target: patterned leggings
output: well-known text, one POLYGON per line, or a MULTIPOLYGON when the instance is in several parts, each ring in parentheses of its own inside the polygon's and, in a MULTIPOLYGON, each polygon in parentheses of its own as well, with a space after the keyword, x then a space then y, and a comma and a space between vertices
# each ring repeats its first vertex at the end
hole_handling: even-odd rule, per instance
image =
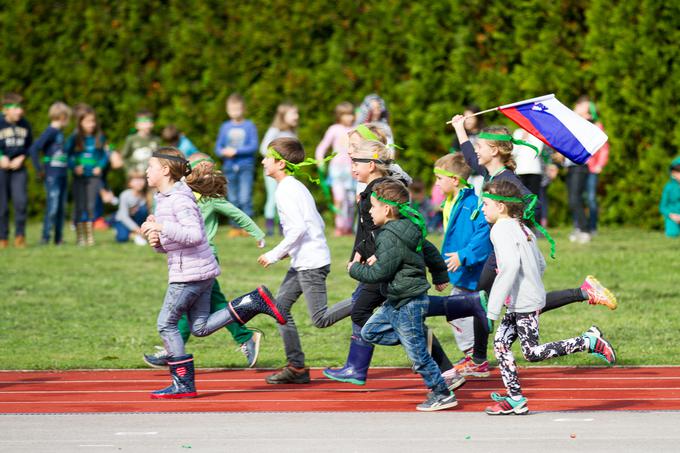
POLYGON ((539 345, 539 312, 527 313, 514 313, 506 312, 496 332, 494 340, 494 347, 495 355, 498 361, 503 381, 509 396, 521 396, 522 392, 518 377, 517 368, 511 347, 519 336, 522 353, 525 359, 531 362, 536 362, 555 357, 567 355, 587 350, 587 342, 583 336, 539 345))

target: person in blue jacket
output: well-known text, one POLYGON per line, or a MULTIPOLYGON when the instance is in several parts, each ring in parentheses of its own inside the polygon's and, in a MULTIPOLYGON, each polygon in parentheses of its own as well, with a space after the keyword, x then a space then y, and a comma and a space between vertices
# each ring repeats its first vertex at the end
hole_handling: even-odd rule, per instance
POLYGON ((63 243, 63 228, 67 191, 68 163, 67 155, 64 149, 64 135, 63 130, 69 123, 72 112, 71 108, 63 102, 55 102, 49 107, 48 114, 50 124, 34 143, 29 150, 36 172, 45 183, 46 195, 46 203, 41 244, 49 244, 50 240, 51 230, 54 229, 54 242, 57 246, 63 243), (43 155, 42 160, 39 155, 42 150, 43 155))
MULTIPOLYGON (((479 204, 479 200, 468 180, 472 171, 461 152, 440 157, 434 164, 435 183, 442 191, 446 198, 442 206, 443 212, 444 239, 442 246, 442 255, 446 262, 453 295, 469 293, 477 291, 478 282, 485 263, 492 249, 490 238, 490 228, 483 216, 472 216, 479 204)), ((471 355, 474 342, 473 316, 450 321, 458 347, 467 355, 471 355)), ((450 373, 457 373, 454 366, 450 373)))

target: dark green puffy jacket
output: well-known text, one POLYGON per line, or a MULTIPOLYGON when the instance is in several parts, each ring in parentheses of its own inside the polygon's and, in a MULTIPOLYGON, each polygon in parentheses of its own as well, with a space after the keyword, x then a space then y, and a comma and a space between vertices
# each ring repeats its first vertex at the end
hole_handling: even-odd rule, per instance
POLYGON ((427 240, 423 241, 422 251, 418 253, 417 248, 422 238, 422 234, 419 228, 408 219, 400 219, 387 222, 377 233, 375 256, 378 260, 372 265, 354 263, 350 269, 350 277, 365 283, 380 283, 382 292, 388 302, 398 308, 407 303, 409 299, 426 294, 430 286, 426 277, 426 266, 431 271, 434 284, 448 283, 448 275, 446 265, 436 247, 427 240))

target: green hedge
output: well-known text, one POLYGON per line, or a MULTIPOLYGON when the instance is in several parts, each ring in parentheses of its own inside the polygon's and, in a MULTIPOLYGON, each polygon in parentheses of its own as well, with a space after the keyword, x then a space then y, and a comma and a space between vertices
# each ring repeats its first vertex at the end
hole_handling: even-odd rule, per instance
MULTIPOLYGON (((603 221, 659 227, 660 219, 655 213, 662 186, 668 176, 667 165, 680 146, 679 106, 680 96, 680 2, 580 0, 557 2, 518 0, 510 4, 496 0, 440 1, 431 2, 385 1, 380 2, 267 0, 252 2, 186 1, 71 1, 57 2, 4 1, 0 14, 0 76, 2 91, 17 90, 25 95, 27 115, 38 133, 47 124, 46 111, 52 101, 86 102, 96 107, 113 142, 121 144, 132 126, 136 109, 145 106, 157 112, 158 124, 176 123, 202 149, 211 151, 220 122, 225 119, 224 102, 228 93, 239 91, 247 98, 249 114, 263 134, 279 101, 294 100, 301 108, 300 136, 310 154, 332 120, 333 105, 346 99, 358 103, 365 94, 376 91, 388 101, 397 142, 407 147, 400 158, 406 169, 430 182, 432 159, 446 152, 453 132, 444 123, 470 101, 485 108, 552 92, 569 106, 583 92, 597 100, 611 143, 611 160, 603 175, 603 221)), ((552 192, 555 221, 568 221, 559 183, 552 192)), ((38 201, 43 191, 33 182, 31 196, 38 201)), ((487 122, 506 122, 498 116, 489 116, 487 122)))

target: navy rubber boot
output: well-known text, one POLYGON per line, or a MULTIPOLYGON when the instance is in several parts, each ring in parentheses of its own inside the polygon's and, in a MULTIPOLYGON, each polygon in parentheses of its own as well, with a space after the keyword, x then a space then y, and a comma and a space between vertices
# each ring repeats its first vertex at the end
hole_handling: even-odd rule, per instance
POLYGON ((328 368, 323 371, 323 374, 330 379, 357 385, 365 385, 367 377, 367 372, 370 365, 374 349, 373 345, 362 340, 353 335, 351 339, 349 352, 346 363, 342 368, 336 369, 328 368))
POLYGON ((194 377, 194 366, 193 355, 189 354, 179 357, 170 359, 168 362, 172 379, 172 384, 164 389, 155 391, 150 394, 151 399, 171 399, 192 398, 197 396, 194 377))
POLYGON ((241 324, 245 324, 256 315, 261 313, 266 314, 274 318, 278 323, 282 325, 286 324, 286 320, 277 308, 275 298, 266 286, 262 286, 228 303, 228 308, 235 321, 241 324))

